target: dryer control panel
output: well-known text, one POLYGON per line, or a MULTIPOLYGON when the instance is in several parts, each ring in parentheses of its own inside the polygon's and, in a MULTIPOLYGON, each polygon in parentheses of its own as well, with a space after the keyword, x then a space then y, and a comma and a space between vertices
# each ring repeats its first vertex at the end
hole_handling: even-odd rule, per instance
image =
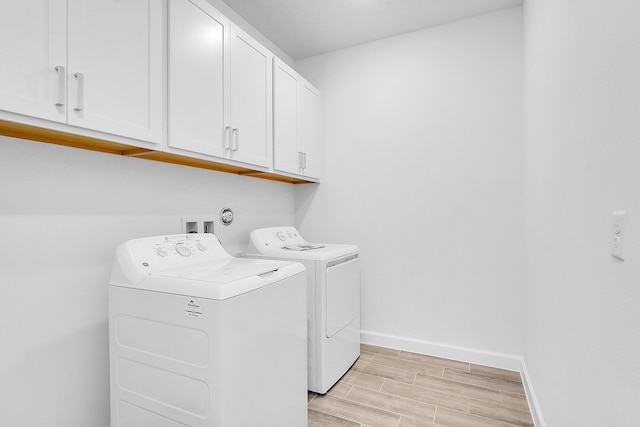
POLYGON ((251 234, 250 239, 256 245, 268 249, 273 249, 275 248, 302 251, 322 248, 325 246, 321 244, 312 244, 303 239, 294 227, 273 227, 269 228, 266 228, 254 230, 251 234))
POLYGON ((251 237, 255 242, 259 242, 265 246, 270 246, 281 247, 286 244, 305 244, 307 243, 300 235, 295 227, 272 227, 268 228, 265 228, 254 230, 251 237))
POLYGON ((312 261, 331 260, 344 257, 359 252, 359 248, 354 245, 333 244, 325 243, 310 243, 304 239, 294 227, 281 226, 256 229, 251 232, 246 252, 247 258, 256 257, 290 259, 299 260, 303 259, 312 261))

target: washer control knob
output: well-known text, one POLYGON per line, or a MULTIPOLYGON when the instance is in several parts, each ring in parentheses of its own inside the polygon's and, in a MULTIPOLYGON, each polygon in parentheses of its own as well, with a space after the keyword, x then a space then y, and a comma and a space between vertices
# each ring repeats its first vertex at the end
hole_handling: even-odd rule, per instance
POLYGON ((184 244, 179 243, 175 245, 175 248, 178 254, 184 257, 189 257, 191 254, 191 249, 184 245, 184 244))
POLYGON ((281 231, 276 233, 277 237, 282 241, 285 241, 286 239, 286 234, 283 232, 281 231))
POLYGON ((199 244, 198 242, 197 248, 201 251, 206 251, 208 249, 206 245, 204 243, 200 242, 199 244))
POLYGON ((161 257, 165 257, 169 255, 169 253, 163 248, 161 247, 157 249, 157 254, 161 257))

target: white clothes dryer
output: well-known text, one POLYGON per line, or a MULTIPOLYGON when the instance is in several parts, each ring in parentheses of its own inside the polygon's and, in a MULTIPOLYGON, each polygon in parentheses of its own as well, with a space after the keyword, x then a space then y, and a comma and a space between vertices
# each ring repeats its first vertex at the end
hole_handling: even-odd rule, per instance
POLYGON ((360 280, 359 247, 352 245, 322 244, 312 244, 304 240, 294 227, 272 227, 254 230, 250 235, 250 240, 247 251, 247 257, 301 262, 307 268, 307 292, 308 362, 308 390, 322 394, 326 393, 346 372, 360 356, 360 280))
POLYGON ((117 427, 185 427, 307 426, 306 351, 306 292, 304 267, 298 263, 230 257, 213 234, 183 234, 143 238, 126 242, 118 246, 108 291, 109 309, 111 426, 117 427))

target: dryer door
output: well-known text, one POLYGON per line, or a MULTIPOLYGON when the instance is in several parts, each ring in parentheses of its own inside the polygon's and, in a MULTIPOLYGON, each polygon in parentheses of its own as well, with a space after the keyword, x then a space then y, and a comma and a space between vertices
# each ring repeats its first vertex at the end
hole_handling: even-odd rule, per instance
POLYGON ((327 338, 330 338, 341 330, 359 316, 360 310, 360 273, 359 260, 357 254, 328 264, 326 279, 327 280, 326 293, 326 332, 327 338))

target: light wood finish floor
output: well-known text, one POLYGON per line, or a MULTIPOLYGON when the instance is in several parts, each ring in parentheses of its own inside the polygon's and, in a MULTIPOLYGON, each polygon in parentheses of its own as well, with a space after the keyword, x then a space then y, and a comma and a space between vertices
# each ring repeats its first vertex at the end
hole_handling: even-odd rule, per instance
POLYGON ((309 392, 308 400, 309 427, 335 426, 340 427, 395 427, 434 426, 459 427, 518 426, 534 426, 519 373, 467 363, 362 344, 360 358, 335 386, 324 396, 309 392))

